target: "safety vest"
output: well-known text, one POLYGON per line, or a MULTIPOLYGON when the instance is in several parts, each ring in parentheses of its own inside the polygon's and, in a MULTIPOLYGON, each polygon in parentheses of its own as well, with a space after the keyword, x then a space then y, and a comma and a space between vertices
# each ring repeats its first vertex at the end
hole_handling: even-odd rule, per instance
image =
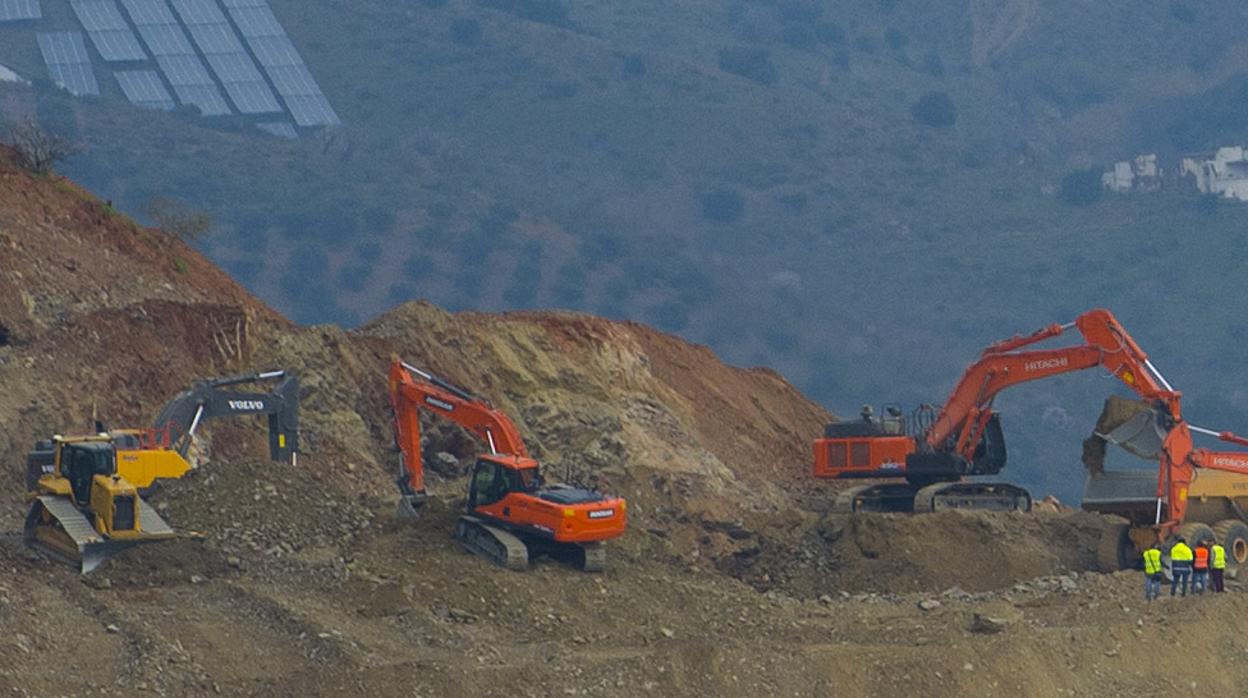
POLYGON ((1226 561, 1225 550, 1223 546, 1216 544, 1211 548, 1212 556, 1212 568, 1220 570, 1226 568, 1226 561))
POLYGON ((1177 543, 1171 548, 1170 555, 1172 562, 1183 563, 1190 563, 1193 559, 1193 553, 1190 547, 1183 543, 1177 543))
POLYGON ((1162 569, 1161 558, 1161 551, 1157 549, 1153 548, 1144 551, 1143 555, 1144 561, 1144 570, 1147 575, 1152 575, 1160 573, 1162 569))
POLYGON ((1198 570, 1208 569, 1209 557, 1209 549, 1203 546, 1199 546, 1194 552, 1194 560, 1195 558, 1194 568, 1198 570))

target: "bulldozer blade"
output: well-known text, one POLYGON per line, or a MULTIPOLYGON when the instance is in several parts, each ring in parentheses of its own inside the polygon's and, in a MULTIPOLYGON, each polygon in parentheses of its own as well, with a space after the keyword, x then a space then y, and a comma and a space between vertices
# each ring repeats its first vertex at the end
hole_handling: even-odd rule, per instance
POLYGON ((153 511, 141 523, 151 523, 154 529, 153 533, 140 538, 127 540, 109 540, 99 534, 85 515, 66 499, 52 496, 40 496, 33 502, 26 519, 23 536, 26 545, 50 558, 78 569, 80 574, 87 575, 112 557, 127 549, 142 545, 171 539, 175 534, 153 511))

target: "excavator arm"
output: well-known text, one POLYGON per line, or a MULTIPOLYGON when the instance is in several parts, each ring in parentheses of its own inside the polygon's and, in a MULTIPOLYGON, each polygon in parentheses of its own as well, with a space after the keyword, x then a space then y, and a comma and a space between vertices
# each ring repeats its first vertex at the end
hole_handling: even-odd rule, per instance
POLYGON ((191 445, 192 437, 204 419, 235 416, 268 415, 270 454, 272 460, 296 463, 299 446, 299 384, 297 376, 283 371, 270 371, 203 380, 169 400, 155 419, 152 431, 159 440, 185 458, 191 445), (276 381, 276 385, 271 392, 265 393, 237 390, 236 386, 276 381))
POLYGON ((402 460, 402 472, 399 479, 400 492, 406 497, 423 497, 425 492, 420 437, 420 410, 428 410, 457 424, 479 437, 489 448, 491 453, 529 458, 528 451, 517 428, 505 414, 496 409, 488 402, 430 373, 405 363, 399 357, 393 356, 389 372, 389 393, 395 421, 395 436, 402 460))
POLYGON ((990 345, 965 372, 944 404, 938 416, 921 438, 929 451, 951 452, 971 462, 993 414, 992 404, 998 393, 1015 385, 1100 366, 1145 399, 1162 402, 1171 416, 1179 417, 1179 395, 1155 369, 1144 352, 1108 310, 1096 309, 1080 315, 1074 322, 1063 325, 1053 324, 1026 336, 1018 336, 990 345), (1084 339, 1084 344, 1064 348, 1023 350, 1028 347, 1063 334, 1071 328, 1078 328, 1084 339))

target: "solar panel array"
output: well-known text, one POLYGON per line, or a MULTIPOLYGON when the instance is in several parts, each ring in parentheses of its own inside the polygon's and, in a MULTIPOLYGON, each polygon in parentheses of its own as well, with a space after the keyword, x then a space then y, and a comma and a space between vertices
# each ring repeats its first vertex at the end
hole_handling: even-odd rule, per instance
POLYGON ((76 32, 37 33, 37 40, 52 80, 71 93, 78 96, 100 94, 99 87, 92 70, 89 56, 81 33, 76 32))
POLYGON ((172 110, 176 106, 172 97, 156 72, 148 70, 138 70, 136 71, 117 71, 114 75, 128 100, 137 106, 167 110, 172 110))
POLYGON ((260 114, 281 112, 282 108, 226 19, 213 0, 173 0, 173 6, 189 30, 196 44, 204 55, 239 112, 246 114, 260 114))
POLYGON ((27 20, 42 19, 42 14, 39 0, 0 0, 0 22, 27 20))
POLYGON ((71 6, 102 57, 107 61, 146 61, 147 56, 121 14, 114 0, 71 0, 71 6))
POLYGON ((294 125, 288 122, 264 122, 256 124, 257 128, 268 133, 282 138, 293 139, 298 139, 298 134, 294 125))
MULTIPOLYGON (((222 0, 229 14, 286 104, 297 124, 301 126, 332 126, 342 123, 308 70, 300 55, 271 11, 266 0, 222 0)), ((215 12, 217 7, 209 0, 174 0, 175 3, 211 4, 215 12)))
POLYGON ((165 0, 121 0, 164 75, 182 104, 197 106, 205 116, 218 116, 233 113, 191 44, 165 0))

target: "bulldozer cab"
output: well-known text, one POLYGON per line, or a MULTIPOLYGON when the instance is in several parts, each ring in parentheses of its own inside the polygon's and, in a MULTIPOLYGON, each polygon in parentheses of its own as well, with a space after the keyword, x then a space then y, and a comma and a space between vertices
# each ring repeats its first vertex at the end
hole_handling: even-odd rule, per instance
POLYGON ((86 506, 90 501, 92 483, 96 475, 110 476, 116 474, 116 451, 111 441, 85 441, 81 442, 61 443, 57 460, 57 470, 60 475, 69 481, 75 503, 80 506, 86 506))
POLYGON ((481 456, 474 466, 467 506, 470 511, 482 506, 488 506, 501 500, 508 494, 513 492, 534 493, 543 486, 543 479, 537 461, 527 458, 495 457, 481 456))

